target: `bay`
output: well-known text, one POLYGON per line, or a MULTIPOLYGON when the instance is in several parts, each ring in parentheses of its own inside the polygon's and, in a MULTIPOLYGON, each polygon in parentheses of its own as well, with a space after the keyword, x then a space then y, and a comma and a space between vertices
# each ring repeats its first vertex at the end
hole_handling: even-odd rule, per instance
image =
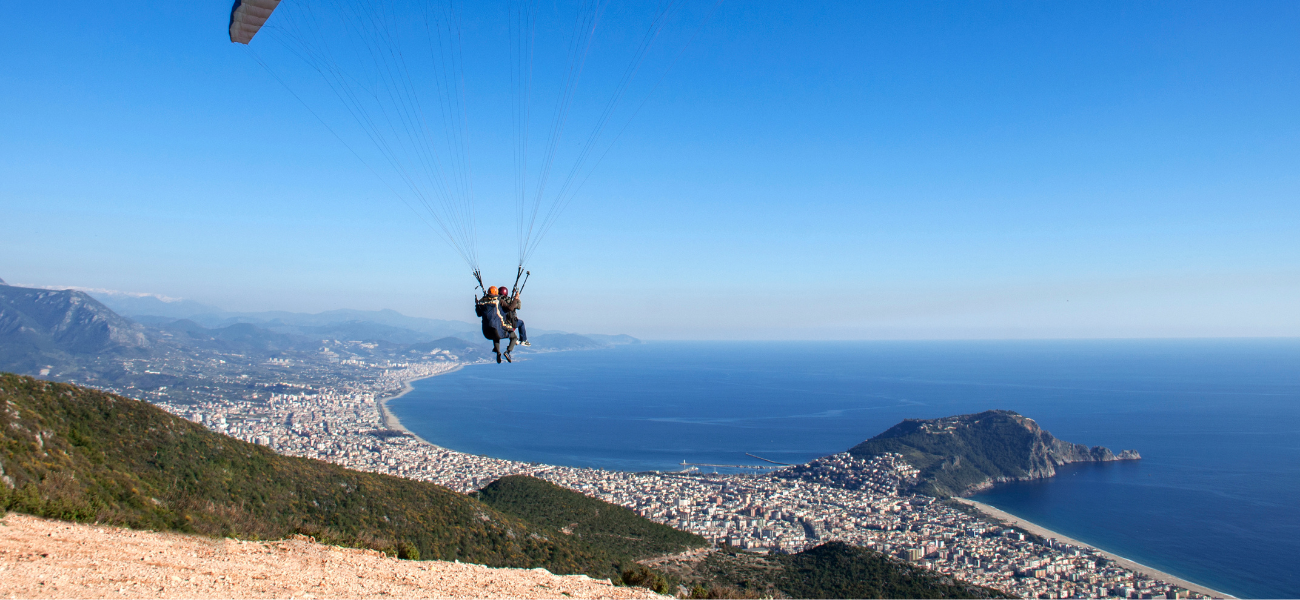
POLYGON ((746 453, 794 464, 844 450, 906 418, 931 418, 1001 408, 1027 415, 1063 440, 1142 452, 1142 462, 1067 467, 1054 479, 996 487, 976 498, 1066 535, 1194 581, 1242 597, 1300 597, 1300 514, 1300 340, 1165 340, 1137 341, 650 343, 605 350, 530 355, 515 364, 469 366, 455 373, 416 382, 411 393, 389 404, 406 427, 429 441, 459 451, 523 461, 624 470, 679 470, 682 462, 737 465, 762 464, 746 453))

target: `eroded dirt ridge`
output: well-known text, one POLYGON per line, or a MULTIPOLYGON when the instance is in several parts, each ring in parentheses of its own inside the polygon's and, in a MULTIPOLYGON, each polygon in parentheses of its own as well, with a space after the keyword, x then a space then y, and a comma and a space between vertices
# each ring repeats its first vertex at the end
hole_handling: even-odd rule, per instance
POLYGON ((290 597, 347 598, 379 597, 392 598, 663 598, 644 588, 620 587, 582 575, 559 576, 542 569, 511 569, 442 561, 409 561, 388 557, 379 552, 323 545, 305 537, 269 542, 250 542, 69 523, 11 513, 0 519, 0 594, 7 597, 186 598, 209 597, 234 598, 281 598, 290 597))

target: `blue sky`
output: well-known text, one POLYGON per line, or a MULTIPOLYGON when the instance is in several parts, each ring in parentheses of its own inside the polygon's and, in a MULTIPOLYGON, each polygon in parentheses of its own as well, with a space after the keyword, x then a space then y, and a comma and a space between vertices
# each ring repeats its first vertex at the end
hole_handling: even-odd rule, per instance
MULTIPOLYGON (((1300 336, 1300 5, 1290 2, 938 3, 725 1, 711 14, 713 0, 692 0, 669 26, 620 108, 642 107, 534 256, 526 316, 534 327, 671 339, 787 339, 1300 336)), ((466 267, 321 120, 365 158, 376 157, 313 73, 262 32, 251 46, 293 93, 225 37, 229 2, 19 4, 8 8, 14 26, 0 44, 0 205, 0 276, 10 283, 101 288, 187 298, 233 310, 395 309, 414 316, 468 319, 473 284, 466 267)), ((490 283, 510 282, 516 253, 504 2, 461 7, 479 250, 490 283)), ((636 30, 657 3, 623 3, 605 19, 574 110, 573 132, 591 123, 636 30)), ((573 8, 561 1, 542 10, 538 55, 562 47, 562 36, 544 25, 573 8)), ((547 106, 560 73, 539 61, 537 106, 547 106)))

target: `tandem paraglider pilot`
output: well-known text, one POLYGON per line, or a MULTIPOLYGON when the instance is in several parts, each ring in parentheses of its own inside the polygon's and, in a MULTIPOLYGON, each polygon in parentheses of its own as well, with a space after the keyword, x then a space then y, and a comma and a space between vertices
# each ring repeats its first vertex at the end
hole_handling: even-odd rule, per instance
POLYGON ((486 295, 475 299, 475 312, 482 320, 482 331, 485 337, 493 341, 493 348, 498 364, 504 359, 512 363, 511 352, 520 338, 516 330, 516 323, 523 324, 515 318, 507 318, 507 314, 513 314, 519 307, 518 297, 510 298, 508 288, 492 286, 488 288, 486 295), (506 338, 509 342, 504 354, 500 349, 500 342, 506 338), (503 304, 512 307, 507 309, 503 304))

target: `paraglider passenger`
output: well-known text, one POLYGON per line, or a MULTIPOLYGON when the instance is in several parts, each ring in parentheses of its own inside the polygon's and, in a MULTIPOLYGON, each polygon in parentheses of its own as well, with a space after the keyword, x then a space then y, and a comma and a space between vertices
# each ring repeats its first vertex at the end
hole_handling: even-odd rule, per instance
MULTIPOLYGON (((524 322, 517 317, 517 312, 521 307, 519 296, 512 290, 505 292, 504 298, 500 302, 501 309, 506 321, 514 330, 517 335, 519 341, 519 345, 526 346, 532 345, 527 340, 527 336, 524 322)), ((497 288, 500 290, 509 288, 497 288)))

